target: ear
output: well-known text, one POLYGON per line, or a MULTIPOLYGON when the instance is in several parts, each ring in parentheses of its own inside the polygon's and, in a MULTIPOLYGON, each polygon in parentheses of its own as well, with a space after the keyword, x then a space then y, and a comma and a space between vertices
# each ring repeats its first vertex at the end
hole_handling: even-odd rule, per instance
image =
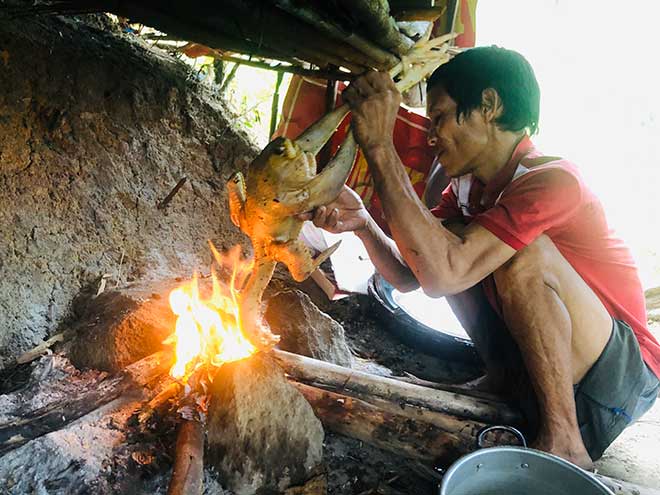
POLYGON ((502 115, 504 108, 500 96, 494 88, 487 88, 482 91, 482 98, 481 107, 482 113, 487 122, 493 122, 502 115))

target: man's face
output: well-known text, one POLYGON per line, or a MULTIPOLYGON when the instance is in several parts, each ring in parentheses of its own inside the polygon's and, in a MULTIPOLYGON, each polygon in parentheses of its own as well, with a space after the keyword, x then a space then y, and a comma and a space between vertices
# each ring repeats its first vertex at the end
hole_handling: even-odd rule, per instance
POLYGON ((436 86, 427 93, 427 114, 431 122, 428 133, 428 143, 433 148, 440 163, 449 177, 458 177, 472 172, 478 158, 484 151, 488 143, 488 127, 482 115, 478 110, 473 110, 469 115, 462 117, 457 123, 456 114, 456 102, 448 95, 443 87, 436 86))

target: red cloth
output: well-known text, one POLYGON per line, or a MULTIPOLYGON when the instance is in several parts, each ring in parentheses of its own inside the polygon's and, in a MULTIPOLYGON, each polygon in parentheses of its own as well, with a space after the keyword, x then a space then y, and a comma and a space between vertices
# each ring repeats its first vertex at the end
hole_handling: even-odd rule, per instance
MULTIPOLYGON (((643 358, 656 376, 660 376, 660 346, 648 329, 644 296, 636 265, 628 249, 609 227, 601 203, 584 183, 575 164, 563 159, 558 159, 542 164, 535 164, 533 159, 541 156, 528 138, 524 138, 519 144, 509 162, 495 178, 485 186, 477 179, 468 175, 452 180, 438 206, 431 211, 443 220, 458 217, 469 223, 475 221, 516 250, 522 249, 542 234, 547 234, 562 254, 599 298, 611 316, 624 321, 631 326, 639 342, 643 358)), ((491 304, 499 311, 492 281, 487 278, 484 285, 491 304)))
MULTIPOLYGON (((419 196, 422 196, 434 157, 433 149, 427 145, 428 118, 400 107, 393 134, 393 142, 413 187, 419 196)), ((284 104, 282 120, 274 136, 283 136, 293 139, 325 113, 326 85, 313 79, 293 76, 284 104)), ((384 217, 380 200, 375 192, 371 174, 361 151, 359 151, 346 184, 359 194, 372 216, 385 232, 390 232, 384 217)), ((350 119, 350 114, 342 123, 331 139, 328 157, 333 155, 345 137, 350 119)), ((342 105, 341 95, 337 95, 336 106, 342 105)), ((339 90, 343 89, 344 85, 340 84, 339 90)), ((318 163, 322 168, 325 163, 318 163)))

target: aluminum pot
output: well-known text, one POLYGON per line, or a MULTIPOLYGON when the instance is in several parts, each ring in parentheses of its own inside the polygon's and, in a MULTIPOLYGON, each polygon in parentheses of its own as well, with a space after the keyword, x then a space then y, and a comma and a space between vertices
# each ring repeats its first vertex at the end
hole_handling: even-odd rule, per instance
POLYGON ((615 495, 609 489, 587 472, 567 461, 554 455, 528 448, 522 434, 513 428, 496 426, 484 429, 479 435, 478 446, 482 447, 484 435, 492 430, 506 430, 518 436, 524 447, 505 446, 485 448, 464 456, 453 464, 444 476, 440 489, 440 495, 615 495))

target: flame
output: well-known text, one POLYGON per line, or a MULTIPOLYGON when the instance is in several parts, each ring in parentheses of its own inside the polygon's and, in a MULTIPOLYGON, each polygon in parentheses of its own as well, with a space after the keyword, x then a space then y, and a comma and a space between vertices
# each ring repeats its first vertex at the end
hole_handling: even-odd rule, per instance
POLYGON ((230 270, 231 275, 229 286, 222 284, 218 279, 215 269, 211 271, 212 293, 206 300, 200 296, 198 276, 194 274, 192 281, 170 292, 169 300, 172 311, 178 316, 173 337, 176 360, 170 371, 171 376, 183 380, 200 364, 209 364, 216 366, 246 358, 255 353, 256 349, 243 334, 239 324, 237 294, 252 266, 249 262, 241 259, 240 246, 235 247, 225 255, 220 254, 213 244, 209 243, 216 261, 223 271, 230 270))

